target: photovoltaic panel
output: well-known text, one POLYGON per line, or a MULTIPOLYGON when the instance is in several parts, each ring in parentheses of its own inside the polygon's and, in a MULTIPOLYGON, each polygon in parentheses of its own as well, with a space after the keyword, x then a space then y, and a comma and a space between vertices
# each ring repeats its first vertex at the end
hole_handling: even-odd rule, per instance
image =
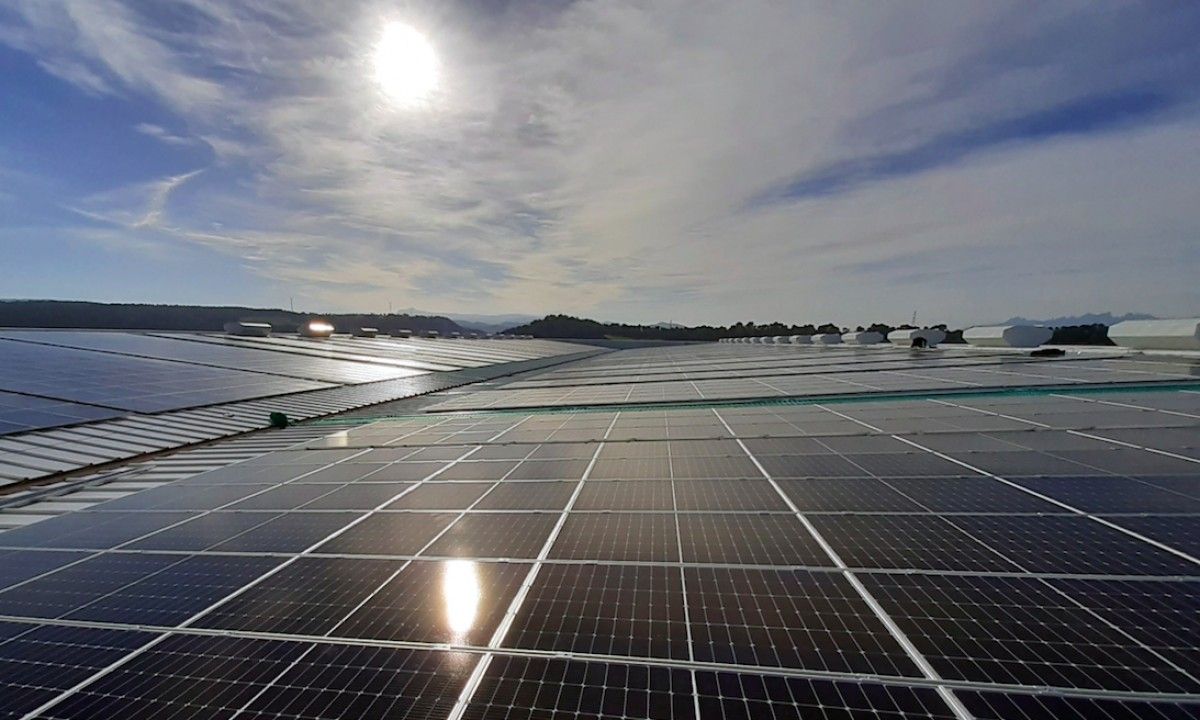
POLYGON ((363 603, 349 608, 352 612, 336 628, 334 634, 347 637, 457 644, 485 645, 503 617, 511 601, 528 574, 530 566, 524 564, 451 560, 447 561, 414 561, 405 565, 363 603))
POLYGON ((1134 639, 1104 622, 1099 622, 1085 609, 1044 581, 1027 578, 936 575, 893 575, 871 574, 863 582, 942 677, 995 683, 1150 692, 1197 692, 1200 688, 1197 682, 1134 639))
POLYGON ((51 701, 73 686, 86 681, 101 670, 155 639, 155 634, 133 631, 15 623, 2 623, 0 627, 0 695, 4 700, 0 713, 7 717, 20 717, 51 701))
POLYGON ((821 572, 717 568, 691 568, 686 570, 690 606, 694 615, 692 631, 698 660, 749 666, 784 667, 832 672, 921 677, 920 671, 857 591, 839 573, 821 572))
POLYGON ((6 369, 3 390, 96 405, 112 409, 145 412, 152 412, 331 387, 328 383, 266 375, 244 371, 170 362, 0 340, 0 362, 6 369))
POLYGON ((682 579, 679 568, 663 566, 572 564, 544 566, 534 582, 521 612, 517 617, 508 643, 512 647, 551 651, 574 651, 594 654, 689 659, 687 618, 685 614, 682 579))
POLYGON ((744 672, 697 672, 696 677, 696 695, 701 717, 728 720, 752 720, 758 718, 771 718, 775 720, 806 720, 810 718, 846 718, 856 720, 915 718, 926 720, 946 720, 957 717, 936 691, 930 688, 875 684, 870 682, 835 682, 795 677, 776 677, 744 672))
POLYGON ((118 417, 124 413, 120 410, 34 396, 0 391, 0 435, 42 428, 60 426, 118 417))
POLYGON ((499 657, 491 662, 463 717, 472 720, 483 720, 500 717, 516 720, 533 720, 543 718, 645 718, 649 720, 695 720, 692 682, 688 671, 644 666, 519 657, 499 657))

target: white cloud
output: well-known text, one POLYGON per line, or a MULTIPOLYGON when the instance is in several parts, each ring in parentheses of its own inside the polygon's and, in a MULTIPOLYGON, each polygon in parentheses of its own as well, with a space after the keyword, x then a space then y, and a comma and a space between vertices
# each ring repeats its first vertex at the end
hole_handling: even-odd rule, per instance
POLYGON ((143 122, 135 125, 134 129, 138 132, 156 139, 168 145, 186 146, 195 145, 198 141, 193 138, 177 135, 158 125, 143 122))
POLYGON ((386 303, 464 310, 562 311, 630 319, 726 322, 742 318, 866 322, 918 306, 956 321, 1106 308, 1179 313, 1197 305, 1196 293, 1151 280, 1196 260, 1190 241, 1200 227, 1182 188, 1193 187, 1200 163, 1178 150, 1197 140, 1191 105, 1179 103, 1173 125, 1001 146, 839 194, 750 209, 748 199, 813 169, 873 153, 901 151, 1088 95, 1169 84, 1195 60, 1184 22, 1117 4, 1029 6, 955 2, 897 9, 885 4, 815 6, 764 2, 580 2, 557 9, 518 4, 503 12, 442 3, 410 4, 405 15, 388 4, 192 1, 171 8, 131 9, 112 0, 71 0, 53 5, 32 0, 19 6, 25 27, 0 39, 34 53, 48 70, 91 93, 145 93, 179 114, 182 136, 145 122, 137 130, 173 145, 198 137, 214 149, 227 182, 189 186, 188 199, 171 195, 195 173, 157 179, 76 205, 134 230, 160 232, 244 259, 257 273, 304 287, 333 309, 386 303), (441 56, 445 82, 427 108, 389 108, 371 83, 370 46, 389 18, 425 29, 441 56))

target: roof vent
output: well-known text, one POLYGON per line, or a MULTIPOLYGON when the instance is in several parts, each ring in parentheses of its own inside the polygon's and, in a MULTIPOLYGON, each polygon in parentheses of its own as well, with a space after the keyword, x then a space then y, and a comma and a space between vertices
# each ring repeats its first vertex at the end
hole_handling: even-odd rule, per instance
POLYGON ((377 328, 365 327, 356 328, 352 333, 354 337, 367 338, 375 338, 379 332, 377 328))
POLYGON ((873 331, 861 331, 847 333, 842 336, 842 341, 847 344, 866 345, 878 344, 884 342, 884 336, 880 333, 873 331))
POLYGON ((1049 341, 1054 333, 1051 329, 1043 326, 1023 325, 1008 325, 1006 326, 980 326, 967 329, 963 334, 964 340, 971 345, 982 347, 996 347, 1029 348, 1037 347, 1049 341))
POLYGON ((413 335, 413 331, 408 329, 398 329, 391 332, 392 337, 404 339, 411 338, 413 335))
POLYGON ((922 347, 933 348, 946 339, 946 333, 940 329, 931 328, 927 329, 897 329, 888 333, 887 340, 894 345, 907 348, 916 347, 922 347))
POLYGON ((251 337, 266 337, 270 335, 272 327, 269 323, 233 321, 224 324, 224 330, 228 335, 251 337))
POLYGON ((810 345, 813 343, 812 336, 808 335, 792 335, 790 338, 790 343, 798 345, 810 345))
POLYGON ((821 333, 812 336, 812 343, 819 345, 833 345, 842 343, 842 335, 835 333, 821 333))
POLYGON ((425 337, 431 339, 437 339, 440 335, 439 331, 433 330, 429 330, 425 332, 425 337))
POLYGON ((1108 329, 1108 338, 1118 345, 1127 348, 1150 350, 1200 350, 1200 318, 1188 318, 1186 319, 1140 320, 1129 320, 1117 323, 1108 329))

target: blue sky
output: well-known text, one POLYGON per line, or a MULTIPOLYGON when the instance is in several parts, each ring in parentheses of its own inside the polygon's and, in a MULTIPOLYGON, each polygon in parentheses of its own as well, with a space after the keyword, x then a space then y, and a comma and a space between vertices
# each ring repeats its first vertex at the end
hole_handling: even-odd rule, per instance
POLYGON ((283 0, 18 0, 0 5, 0 296, 264 305, 335 311, 417 307, 446 312, 564 312, 616 320, 726 323, 744 319, 863 323, 920 319, 956 323, 1100 311, 1200 315, 1200 104, 1200 5, 1189 3, 1053 2, 783 3, 747 2, 290 2, 283 0), (377 45, 396 22, 418 29, 432 47, 437 79, 416 102, 397 102, 379 78, 377 45))

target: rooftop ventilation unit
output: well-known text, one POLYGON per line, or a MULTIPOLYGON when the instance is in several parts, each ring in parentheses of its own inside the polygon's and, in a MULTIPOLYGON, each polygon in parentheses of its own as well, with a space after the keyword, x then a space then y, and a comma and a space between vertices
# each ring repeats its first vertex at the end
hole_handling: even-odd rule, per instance
POLYGON ((458 331, 452 331, 449 336, 452 339, 459 339, 462 337, 462 333, 458 331))
POLYGON ((467 336, 471 339, 477 339, 481 336, 476 332, 472 332, 467 336))
POLYGON ((884 341, 884 337, 881 333, 872 331, 849 332, 842 336, 842 341, 848 344, 863 345, 870 345, 882 343, 884 341))
POLYGON ((891 331, 886 338, 891 344, 902 347, 935 347, 946 339, 946 333, 939 329, 932 328, 928 329, 900 329, 891 331))
POLYGON ((980 326, 967 329, 963 334, 964 340, 972 346, 985 347, 996 347, 1029 348, 1037 347, 1049 341, 1054 333, 1051 329, 1043 326, 1021 325, 1009 325, 1007 326, 980 326))
POLYGON ((1139 320, 1129 320, 1117 323, 1108 329, 1108 338, 1118 345, 1127 348, 1146 350, 1200 350, 1200 318, 1188 318, 1186 319, 1139 320))
POLYGON ((352 333, 354 337, 367 338, 375 338, 379 332, 377 328, 365 327, 356 328, 352 333))
POLYGON ((328 322, 323 320, 310 320, 300 325, 297 331, 301 336, 311 338, 328 338, 334 333, 334 326, 328 322))
POLYGON ((835 333, 822 333, 812 336, 812 343, 819 345, 833 345, 842 343, 842 335, 835 333))
POLYGON ((788 344, 789 340, 788 341, 788 336, 774 336, 771 340, 773 344, 788 344))
POLYGON ((271 324, 265 323, 236 321, 224 323, 224 331, 229 335, 249 337, 266 337, 270 335, 272 328, 271 324))
POLYGON ((411 338, 413 334, 413 331, 408 329, 398 329, 391 332, 392 337, 404 339, 411 338))
POLYGON ((811 345, 813 341, 811 335, 792 335, 789 339, 791 344, 800 345, 811 345))
POLYGON ((439 338, 440 334, 437 330, 429 330, 425 332, 425 337, 429 339, 435 339, 439 338))

